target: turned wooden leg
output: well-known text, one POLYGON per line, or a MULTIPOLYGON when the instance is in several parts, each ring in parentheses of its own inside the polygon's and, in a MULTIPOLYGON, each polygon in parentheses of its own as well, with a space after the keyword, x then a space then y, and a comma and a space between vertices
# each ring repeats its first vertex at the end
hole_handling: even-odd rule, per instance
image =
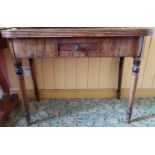
POLYGON ((35 68, 34 61, 33 59, 29 59, 30 67, 33 81, 34 88, 36 100, 39 101, 40 100, 39 91, 37 83, 36 74, 35 68))
POLYGON ((121 89, 122 81, 123 71, 124 61, 124 57, 120 57, 119 65, 119 69, 118 80, 118 84, 117 95, 117 99, 120 99, 121 95, 121 89))
POLYGON ((132 77, 130 89, 129 96, 128 108, 127 113, 127 123, 130 123, 130 120, 132 115, 132 111, 134 103, 134 101, 136 90, 138 80, 138 76, 140 69, 140 62, 141 64, 140 58, 136 57, 134 60, 133 65, 134 65, 132 71, 132 77))
POLYGON ((21 60, 16 60, 15 63, 16 70, 16 74, 18 78, 19 85, 20 95, 22 102, 22 103, 24 107, 25 112, 25 116, 27 124, 28 126, 30 123, 30 115, 28 101, 26 93, 25 84, 24 77, 23 73, 22 64, 21 60))
POLYGON ((2 88, 4 95, 7 94, 9 94, 10 90, 9 92, 9 87, 7 82, 3 76, 3 75, 0 70, 0 85, 2 88))

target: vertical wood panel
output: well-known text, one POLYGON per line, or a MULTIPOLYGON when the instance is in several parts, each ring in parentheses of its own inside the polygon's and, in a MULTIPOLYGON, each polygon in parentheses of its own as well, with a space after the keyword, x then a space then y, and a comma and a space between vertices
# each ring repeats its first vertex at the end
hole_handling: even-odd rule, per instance
MULTIPOLYGON (((151 39, 150 50, 153 50, 155 53, 155 27, 154 29, 154 33, 152 41, 151 39)), ((151 87, 151 88, 155 88, 155 66, 151 69, 153 69, 154 73, 153 81, 151 87)))
POLYGON ((76 58, 66 58, 66 89, 76 89, 76 72, 77 74, 76 67, 76 58))
POLYGON ((151 39, 150 35, 149 38, 148 36, 145 40, 145 41, 144 45, 145 43, 143 54, 141 59, 141 63, 139 77, 138 81, 137 88, 142 88, 142 84, 143 78, 144 73, 147 61, 149 51, 151 39))
POLYGON ((65 64, 65 59, 63 58, 57 58, 55 59, 54 60, 54 72, 55 78, 54 76, 55 82, 55 89, 65 89, 66 88, 65 85, 66 80, 65 77, 66 72, 65 71, 65 67, 66 69, 65 64))
POLYGON ((101 58, 100 71, 99 84, 99 88, 109 88, 109 78, 111 70, 111 68, 112 58, 101 58))
POLYGON ((99 87, 99 80, 100 66, 100 58, 89 58, 89 62, 88 75, 88 89, 94 89, 95 87, 95 89, 99 87))
POLYGON ((153 34, 150 47, 149 53, 146 66, 145 69, 144 75, 142 83, 142 88, 151 88, 153 84, 153 82, 155 71, 155 33, 153 33, 153 34))
POLYGON ((87 89, 87 85, 88 73, 88 58, 77 58, 77 89, 87 89))
POLYGON ((155 88, 155 74, 154 76, 152 86, 152 88, 155 88))
POLYGON ((124 68, 123 72, 122 87, 123 88, 130 88, 131 77, 132 73, 133 59, 131 58, 125 58, 124 68))
POLYGON ((108 84, 110 86, 107 88, 117 88, 118 78, 118 66, 119 62, 118 58, 112 58, 110 72, 108 84))
POLYGON ((42 65, 43 69, 43 84, 45 89, 54 89, 55 88, 54 83, 54 64, 53 66, 54 60, 52 59, 47 58, 49 59, 43 59, 42 62, 43 67, 42 65))

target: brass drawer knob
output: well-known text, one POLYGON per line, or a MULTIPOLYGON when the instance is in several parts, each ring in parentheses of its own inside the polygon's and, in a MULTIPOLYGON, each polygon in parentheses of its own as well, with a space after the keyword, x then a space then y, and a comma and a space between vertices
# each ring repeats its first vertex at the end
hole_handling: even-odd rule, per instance
POLYGON ((79 44, 76 44, 75 47, 76 52, 77 51, 81 50, 81 48, 79 44))

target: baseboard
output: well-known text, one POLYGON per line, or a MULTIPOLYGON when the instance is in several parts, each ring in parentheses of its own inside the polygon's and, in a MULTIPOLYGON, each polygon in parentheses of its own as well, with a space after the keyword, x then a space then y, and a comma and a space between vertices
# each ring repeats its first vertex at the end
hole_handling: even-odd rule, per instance
MULTIPOLYGON (((151 97, 155 97, 155 89, 148 89, 142 88, 144 89, 137 89, 136 92, 136 97, 144 98, 151 97)), ((122 97, 126 97, 124 98, 128 97, 129 91, 129 89, 122 89, 122 97)))
MULTIPOLYGON (((56 90, 47 90, 43 89, 41 90, 40 91, 40 98, 44 99, 55 98, 109 98, 116 97, 116 89, 84 89, 70 90, 66 89, 56 90)), ((137 89, 136 93, 136 97, 146 98, 147 97, 155 97, 155 89, 137 89)), ((121 97, 123 98, 127 98, 129 93, 129 90, 127 89, 122 89, 122 93, 121 97)), ((29 98, 34 98, 34 91, 32 90, 27 90, 27 94, 29 98)), ((18 90, 11 90, 11 93, 18 93, 18 90)))

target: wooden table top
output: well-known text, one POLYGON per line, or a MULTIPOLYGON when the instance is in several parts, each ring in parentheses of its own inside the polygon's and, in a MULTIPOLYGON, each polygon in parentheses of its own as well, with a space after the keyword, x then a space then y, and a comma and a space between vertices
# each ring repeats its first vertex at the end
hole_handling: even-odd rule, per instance
POLYGON ((11 28, 3 30, 2 31, 2 36, 5 38, 35 38, 54 37, 97 37, 116 36, 142 36, 151 35, 153 30, 152 28, 129 28, 125 27, 119 28, 120 27, 114 28, 107 28, 109 27, 103 28, 99 27, 93 28, 81 28, 77 27, 71 28, 56 28, 52 27, 54 28, 11 28))

